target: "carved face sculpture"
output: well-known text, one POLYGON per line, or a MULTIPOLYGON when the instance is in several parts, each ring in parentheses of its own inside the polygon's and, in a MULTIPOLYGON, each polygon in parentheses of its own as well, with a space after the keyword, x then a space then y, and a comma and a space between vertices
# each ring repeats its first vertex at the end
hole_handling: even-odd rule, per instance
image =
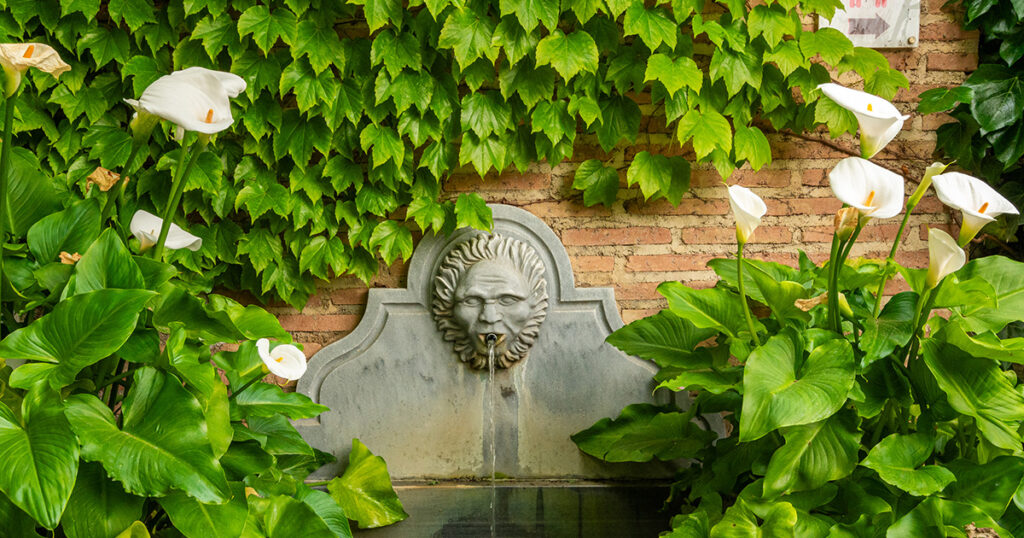
POLYGON ((460 359, 475 368, 486 368, 493 348, 495 366, 505 368, 526 356, 538 333, 540 325, 546 315, 547 301, 546 282, 543 277, 543 266, 532 247, 515 239, 494 235, 479 235, 453 249, 442 263, 436 280, 433 313, 445 340, 452 342, 460 359))

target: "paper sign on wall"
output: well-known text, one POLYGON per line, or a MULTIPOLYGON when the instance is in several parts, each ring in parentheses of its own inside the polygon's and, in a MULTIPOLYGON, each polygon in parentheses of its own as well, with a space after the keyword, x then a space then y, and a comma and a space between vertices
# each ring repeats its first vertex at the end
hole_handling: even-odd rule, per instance
POLYGON ((831 21, 823 17, 819 17, 819 28, 830 27, 838 30, 851 39, 855 46, 875 48, 912 48, 917 46, 919 38, 920 20, 920 0, 842 0, 846 11, 836 11, 831 21))

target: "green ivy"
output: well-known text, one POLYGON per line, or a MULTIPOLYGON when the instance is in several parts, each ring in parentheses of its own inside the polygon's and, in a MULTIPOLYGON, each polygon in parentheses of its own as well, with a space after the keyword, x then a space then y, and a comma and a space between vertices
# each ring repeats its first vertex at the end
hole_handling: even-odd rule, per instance
MULTIPOLYGON (((756 170, 772 160, 766 130, 805 130, 826 122, 833 134, 855 130, 853 116, 822 101, 816 85, 830 80, 829 68, 859 73, 869 90, 889 99, 908 82, 875 51, 855 47, 836 30, 804 31, 801 18, 816 13, 829 17, 842 4, 837 0, 781 0, 749 9, 745 2, 602 0, 469 0, 351 0, 347 3, 316 0, 175 0, 153 3, 148 0, 2 0, 0 30, 8 41, 38 40, 53 44, 74 68, 57 82, 36 75, 16 110, 17 144, 31 149, 50 174, 64 178, 68 192, 83 193, 85 178, 98 164, 116 171, 128 160, 132 144, 126 128, 130 110, 121 100, 135 97, 159 76, 193 65, 234 72, 245 78, 249 87, 234 103, 235 127, 220 135, 189 179, 184 198, 188 229, 205 240, 199 252, 179 250, 172 255, 197 291, 218 284, 303 306, 319 280, 347 272, 369 281, 380 265, 411 256, 414 231, 445 233, 461 226, 491 227, 490 211, 478 193, 465 193, 452 200, 441 188, 452 169, 468 165, 480 175, 546 160, 551 167, 571 157, 580 137, 594 137, 604 151, 636 142, 643 114, 637 94, 649 94, 653 116, 663 115, 679 145, 691 144, 699 162, 712 164, 725 178, 746 161, 756 170)), ((163 208, 178 151, 166 132, 155 136, 119 217, 122 226, 137 208, 163 208)), ((677 204, 688 188, 691 162, 644 152, 629 167, 626 179, 648 199, 665 198, 677 204)), ((590 159, 581 165, 574 182, 586 205, 614 203, 619 185, 610 164, 590 159)))

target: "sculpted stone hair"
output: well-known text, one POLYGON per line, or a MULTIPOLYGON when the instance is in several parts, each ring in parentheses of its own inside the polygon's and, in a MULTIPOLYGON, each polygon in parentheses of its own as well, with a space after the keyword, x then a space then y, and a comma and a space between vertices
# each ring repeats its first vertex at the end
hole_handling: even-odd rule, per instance
POLYGON ((506 260, 525 277, 529 287, 529 295, 526 300, 531 307, 530 319, 522 330, 506 347, 506 351, 496 359, 496 366, 506 368, 525 357, 536 339, 541 324, 545 318, 548 301, 543 264, 534 249, 528 244, 513 238, 492 234, 481 234, 460 244, 447 254, 441 264, 436 277, 432 310, 433 316, 445 341, 452 342, 455 351, 461 361, 470 363, 473 368, 487 368, 487 357, 477 354, 469 335, 454 321, 455 290, 465 273, 476 263, 486 260, 506 260))

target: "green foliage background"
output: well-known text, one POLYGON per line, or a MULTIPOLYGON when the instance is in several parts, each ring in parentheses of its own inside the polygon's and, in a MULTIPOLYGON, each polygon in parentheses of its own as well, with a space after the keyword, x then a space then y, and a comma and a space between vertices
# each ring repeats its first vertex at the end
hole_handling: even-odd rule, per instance
MULTIPOLYGON (((443 180, 456 166, 470 166, 480 174, 545 160, 552 166, 571 156, 579 136, 594 137, 604 150, 635 141, 643 113, 632 96, 646 91, 682 144, 691 144, 699 161, 712 163, 725 178, 746 161, 756 170, 772 160, 765 129, 805 130, 825 122, 833 135, 856 130, 855 118, 813 89, 831 78, 827 67, 859 73, 867 91, 889 98, 908 81, 874 50, 855 48, 837 30, 804 31, 801 17, 814 13, 830 16, 842 4, 837 0, 780 0, 750 8, 743 2, 603 0, 352 1, 288 0, 259 3, 248 0, 113 0, 3 0, 0 29, 7 41, 44 41, 56 47, 73 68, 57 82, 33 75, 34 90, 22 93, 16 115, 17 145, 32 149, 50 175, 64 178, 68 191, 82 194, 86 176, 98 165, 118 171, 129 157, 128 108, 121 98, 137 97, 157 77, 193 65, 234 72, 246 78, 249 88, 235 102, 236 126, 218 137, 189 180, 183 203, 189 231, 205 239, 200 252, 175 251, 171 258, 192 272, 187 277, 198 291, 216 284, 283 299, 301 309, 319 279, 348 272, 368 281, 380 264, 411 256, 414 230, 445 232, 460 226, 490 227, 490 213, 481 196, 469 192, 452 201, 440 191, 443 180)), ((119 217, 123 226, 136 208, 163 208, 178 147, 165 133, 155 136, 119 217)), ((627 171, 627 184, 639 186, 645 198, 665 197, 677 204, 689 185, 689 161, 641 152, 627 171)), ((613 202, 619 187, 618 173, 593 159, 582 164, 574 182, 587 205, 613 202)))

